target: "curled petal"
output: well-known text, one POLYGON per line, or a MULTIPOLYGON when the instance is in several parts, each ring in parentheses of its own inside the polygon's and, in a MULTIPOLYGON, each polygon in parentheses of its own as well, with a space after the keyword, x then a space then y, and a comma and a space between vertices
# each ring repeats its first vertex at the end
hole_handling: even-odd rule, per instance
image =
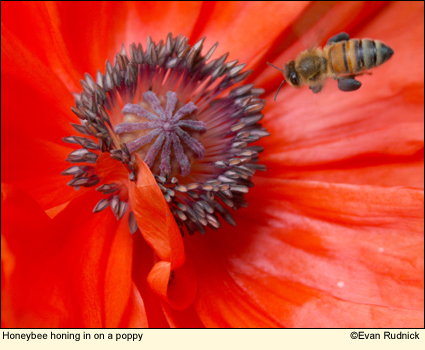
POLYGON ((155 264, 148 276, 148 283, 154 292, 170 305, 173 309, 180 310, 186 309, 193 301, 196 295, 197 290, 196 285, 196 276, 191 266, 187 262, 181 267, 172 271, 171 270, 171 264, 165 261, 161 261, 155 264))
POLYGON ((162 260, 170 262, 172 269, 180 267, 183 263, 185 258, 183 242, 180 232, 160 189, 157 184, 148 167, 136 153, 135 158, 137 170, 137 183, 130 183, 129 188, 130 201, 139 227, 142 234, 145 239, 159 257, 162 260))

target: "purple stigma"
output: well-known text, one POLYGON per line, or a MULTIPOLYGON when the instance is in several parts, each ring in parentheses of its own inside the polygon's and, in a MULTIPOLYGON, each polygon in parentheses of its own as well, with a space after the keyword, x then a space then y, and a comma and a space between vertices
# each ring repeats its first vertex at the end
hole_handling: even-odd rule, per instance
POLYGON ((144 100, 149 103, 155 113, 148 111, 139 105, 133 104, 126 104, 121 113, 133 113, 150 121, 142 123, 123 123, 116 125, 115 132, 118 134, 140 130, 149 129, 149 133, 130 142, 126 145, 131 154, 141 147, 151 142, 157 137, 144 159, 145 163, 151 168, 158 153, 161 151, 161 157, 160 168, 161 176, 171 173, 171 147, 173 147, 176 160, 179 162, 182 176, 188 175, 190 171, 190 163, 184 151, 182 140, 201 160, 205 154, 205 149, 200 142, 181 128, 189 129, 198 132, 206 132, 206 125, 203 121, 187 120, 182 120, 183 117, 198 110, 194 103, 190 102, 183 106, 173 114, 175 108, 178 101, 176 92, 167 91, 167 102, 165 111, 156 95, 151 90, 143 94, 144 100))

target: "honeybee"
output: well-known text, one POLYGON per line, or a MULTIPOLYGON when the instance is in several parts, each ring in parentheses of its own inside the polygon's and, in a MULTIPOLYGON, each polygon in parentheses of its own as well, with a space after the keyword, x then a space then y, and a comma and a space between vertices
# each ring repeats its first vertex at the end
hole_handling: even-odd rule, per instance
POLYGON ((368 39, 350 39, 347 33, 342 32, 330 38, 323 49, 319 48, 310 49, 300 53, 296 59, 284 65, 283 70, 267 62, 271 66, 279 70, 283 73, 285 78, 280 85, 275 97, 275 100, 283 83, 286 81, 292 86, 297 88, 303 85, 308 85, 311 90, 315 93, 320 92, 324 85, 326 78, 330 77, 338 81, 338 88, 342 91, 355 91, 361 87, 361 82, 355 79, 355 77, 364 74, 365 71, 378 66, 390 59, 394 52, 391 48, 380 41, 368 39))

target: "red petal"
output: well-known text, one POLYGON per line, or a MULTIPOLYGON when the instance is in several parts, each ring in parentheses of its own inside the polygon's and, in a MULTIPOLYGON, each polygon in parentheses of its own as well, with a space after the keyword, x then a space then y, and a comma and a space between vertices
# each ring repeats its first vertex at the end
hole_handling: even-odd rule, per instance
POLYGON ((144 303, 137 288, 133 282, 132 289, 132 293, 123 318, 118 328, 148 328, 148 321, 147 317, 144 303))
POLYGON ((183 310, 192 304, 197 292, 196 277, 192 267, 186 262, 182 267, 172 270, 172 274, 170 277, 171 271, 171 263, 164 261, 160 261, 154 265, 148 276, 148 282, 153 291, 174 309, 179 310, 183 310))
MULTIPOLYGON (((78 82, 84 72, 76 72, 75 65, 68 53, 69 47, 67 47, 63 39, 61 31, 65 29, 57 15, 54 2, 2 2, 1 7, 2 32, 4 27, 10 32, 31 52, 32 56, 50 68, 64 83, 72 91, 81 91, 78 82)), ((76 27, 74 23, 71 27, 75 30, 76 27)))
POLYGON ((119 221, 119 225, 110 247, 110 251, 108 255, 105 275, 104 288, 105 297, 104 301, 105 309, 105 327, 112 328, 116 328, 120 326, 120 319, 128 307, 127 300, 135 304, 135 310, 139 310, 140 314, 140 319, 146 318, 144 311, 143 302, 138 294, 134 289, 132 277, 132 265, 133 239, 129 231, 128 222, 128 213, 119 221))
POLYGON ((9 327, 25 327, 49 325, 53 327, 59 324, 64 311, 60 301, 50 297, 53 293, 49 279, 43 270, 39 269, 45 248, 45 242, 39 237, 45 237, 47 241, 53 239, 55 234, 52 228, 50 219, 34 200, 25 193, 9 185, 2 184, 1 188, 2 194, 1 215, 2 249, 2 303, 1 308, 2 326, 9 327))
POLYGON ((144 302, 149 328, 169 328, 170 326, 166 319, 161 305, 161 301, 148 285, 147 281, 147 277, 153 265, 154 255, 151 248, 143 238, 142 236, 135 232, 134 237, 134 248, 133 271, 133 278, 139 292, 144 302))
POLYGON ((85 72, 89 72, 93 77, 98 69, 104 71, 105 59, 113 60, 117 52, 121 51, 121 44, 125 44, 127 50, 129 45, 134 42, 138 45, 140 41, 144 47, 148 36, 152 36, 154 41, 165 40, 168 33, 190 35, 191 30, 198 17, 202 3, 194 2, 171 2, 167 3, 143 2, 92 2, 80 3, 56 2, 47 6, 55 24, 60 30, 63 40, 67 45, 68 54, 76 70, 80 72, 80 77, 85 72))
POLYGON ((205 325, 201 321, 196 310, 193 305, 192 305, 187 308, 183 310, 179 310, 173 309, 166 304, 162 302, 163 309, 167 317, 168 322, 172 328, 205 328, 205 325))
MULTIPOLYGON (((17 262, 6 293, 8 300, 6 307, 15 317, 7 322, 12 327, 115 327, 122 324, 124 318, 130 321, 126 307, 134 299, 131 274, 132 268, 132 239, 125 221, 117 222, 113 214, 108 210, 100 214, 93 214, 92 210, 96 202, 103 196, 93 191, 74 200, 53 221, 25 194, 17 192, 13 196, 9 195, 2 202, 2 224, 5 228, 7 243, 17 262), (19 210, 13 210, 19 205, 19 210), (27 219, 22 221, 22 215, 27 219)), ((143 309, 139 307, 140 317, 144 317, 143 309)))
POLYGON ((71 323, 80 327, 116 327, 119 322, 132 293, 131 275, 132 263, 131 255, 132 247, 132 239, 125 219, 118 222, 110 210, 97 214, 93 214, 92 210, 97 201, 103 197, 93 191, 72 201, 67 208, 54 219, 55 225, 61 228, 63 240, 59 241, 58 258, 61 262, 60 276, 67 276, 63 284, 69 300, 68 304, 74 313, 71 323))
POLYGON ((8 242, 9 247, 12 252, 18 251, 25 255, 33 253, 35 250, 42 249, 44 242, 41 243, 40 236, 44 236, 49 240, 53 234, 50 229, 51 221, 44 211, 35 201, 35 200, 19 189, 13 186, 1 183, 2 202, 1 219, 1 232, 8 242))
POLYGON ((167 299, 167 294, 168 286, 170 279, 171 270, 171 266, 170 262, 165 261, 161 261, 156 263, 150 272, 148 278, 148 282, 150 286, 156 293, 159 296, 165 300, 167 299))
POLYGON ((51 218, 53 218, 65 209, 66 207, 70 202, 67 202, 63 204, 52 208, 45 211, 47 215, 51 218))
POLYGON ((238 230, 224 230, 213 236, 195 237, 186 244, 187 255, 194 259, 198 272, 198 297, 195 304, 201 320, 208 326, 256 327, 271 326, 302 327, 423 327, 423 192, 411 189, 340 185, 295 181, 262 181, 256 180, 261 185, 249 193, 257 198, 255 205, 236 214, 238 230))
POLYGON ((71 94, 50 69, 35 58, 17 39, 2 27, 2 84, 1 103, 2 117, 1 121, 2 137, 2 181, 18 185, 32 195, 45 209, 65 203, 78 194, 74 189, 65 184, 70 180, 60 174, 67 166, 65 159, 73 149, 67 146, 61 141, 62 137, 72 134, 73 130, 68 122, 77 120, 67 112, 73 103, 71 94))
POLYGON ((144 238, 161 260, 167 261, 171 263, 171 269, 180 267, 184 261, 184 248, 180 232, 167 204, 149 168, 140 158, 136 153, 137 179, 136 184, 131 183, 129 189, 131 205, 141 232, 144 238))
MULTIPOLYGON (((403 156, 408 157, 414 155, 423 149, 423 142, 424 123, 390 123, 385 127, 373 130, 372 124, 379 123, 378 118, 369 122, 368 130, 362 130, 360 125, 354 126, 352 130, 344 132, 334 132, 335 128, 344 128, 343 116, 335 111, 334 123, 330 126, 326 126, 325 118, 316 121, 321 124, 320 131, 316 129, 318 125, 306 124, 317 130, 311 130, 304 123, 303 134, 303 140, 287 140, 289 144, 278 149, 278 143, 275 139, 273 144, 264 146, 272 148, 265 160, 273 163, 282 165, 295 167, 306 166, 313 166, 350 159, 362 155, 365 162, 370 158, 374 159, 381 157, 392 159, 403 156), (335 124, 338 117, 341 124, 335 124), (313 138, 308 139, 307 135, 313 138), (393 140, 389 144, 388 140, 393 140)), ((293 131, 292 138, 297 134, 301 135, 301 131, 288 123, 287 127, 293 131)), ((282 130, 274 130, 279 134, 287 139, 286 135, 282 135, 282 130)))
POLYGON ((179 310, 187 308, 193 301, 196 294, 196 277, 188 263, 184 263, 185 257, 183 244, 180 231, 160 190, 148 166, 136 154, 137 180, 136 184, 130 183, 130 195, 131 205, 136 217, 139 228, 145 240, 152 248, 161 260, 154 265, 148 276, 148 283, 152 290, 173 308, 179 310))
POLYGON ((237 59, 243 63, 247 63, 252 66, 262 56, 258 54, 267 51, 276 38, 280 35, 282 31, 290 26, 292 21, 310 4, 308 2, 302 3, 288 3, 284 4, 277 2, 231 2, 217 2, 210 4, 206 3, 199 22, 195 28, 194 34, 200 37, 206 35, 205 46, 208 49, 218 41, 221 42, 214 55, 216 58, 229 51, 229 60, 237 59), (232 22, 231 26, 227 25, 232 22))
POLYGON ((171 278, 168 283, 167 296, 167 300, 169 305, 173 308, 177 310, 182 310, 186 309, 190 305, 191 305, 197 293, 196 276, 192 266, 186 261, 185 264, 179 268, 173 270, 171 278))
POLYGON ((193 30, 199 22, 203 22, 205 14, 205 3, 201 2, 179 2, 146 2, 142 3, 134 2, 127 2, 128 7, 128 11, 125 35, 125 42, 129 44, 141 42, 143 46, 147 37, 150 36, 157 42, 161 40, 165 41, 167 36, 170 32, 175 36, 181 34, 191 38, 193 30))
POLYGON ((96 166, 95 173, 101 178, 101 183, 115 182, 120 182, 128 186, 129 172, 123 164, 112 158, 109 153, 102 153, 98 158, 96 162, 96 166))
POLYGON ((397 157, 386 158, 382 157, 371 158, 367 159, 360 157, 317 167, 288 167, 283 169, 279 172, 276 168, 268 163, 270 172, 265 175, 284 177, 290 179, 300 179, 339 183, 360 184, 376 184, 386 186, 405 186, 421 188, 424 183, 424 159, 423 150, 414 155, 401 159, 397 157))

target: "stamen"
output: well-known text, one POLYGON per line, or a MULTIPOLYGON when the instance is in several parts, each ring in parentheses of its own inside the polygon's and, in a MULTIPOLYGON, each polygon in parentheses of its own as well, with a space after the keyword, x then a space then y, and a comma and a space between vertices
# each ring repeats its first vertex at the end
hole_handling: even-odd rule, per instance
POLYGON ((96 206, 94 207, 93 212, 96 213, 101 211, 105 209, 109 206, 109 201, 106 199, 102 199, 102 200, 98 202, 96 206))
MULTIPOLYGON (((137 176, 133 154, 137 152, 150 168, 182 234, 206 233, 206 226, 215 230, 222 226, 219 217, 235 227, 236 223, 227 208, 238 209, 249 205, 244 196, 253 185, 251 179, 257 170, 266 171, 266 166, 257 163, 264 147, 248 145, 270 134, 260 124, 265 101, 258 97, 265 91, 250 84, 237 84, 249 76, 253 71, 243 71, 246 65, 235 60, 226 63, 228 52, 216 59, 209 60, 218 44, 216 44, 202 56, 204 37, 191 47, 184 36, 173 37, 170 32, 165 42, 155 43, 149 37, 145 51, 141 44, 131 44, 128 57, 124 45, 112 64, 107 59, 104 74, 98 69, 95 80, 87 73, 81 83, 83 89, 71 110, 78 119, 78 123, 70 123, 80 136, 67 136, 62 139, 74 149, 65 160, 73 164, 61 173, 72 178, 67 184, 75 189, 97 185, 102 180, 96 173, 97 167, 88 165, 97 163, 100 154, 105 153, 127 167, 130 181, 135 181, 137 176), (226 95, 225 90, 236 84, 235 88, 226 95)), ((110 207, 119 221, 127 213, 130 233, 137 232, 138 226, 128 196, 128 188, 117 179, 115 183, 104 183, 95 189, 106 196, 92 210, 96 213, 110 207)))

